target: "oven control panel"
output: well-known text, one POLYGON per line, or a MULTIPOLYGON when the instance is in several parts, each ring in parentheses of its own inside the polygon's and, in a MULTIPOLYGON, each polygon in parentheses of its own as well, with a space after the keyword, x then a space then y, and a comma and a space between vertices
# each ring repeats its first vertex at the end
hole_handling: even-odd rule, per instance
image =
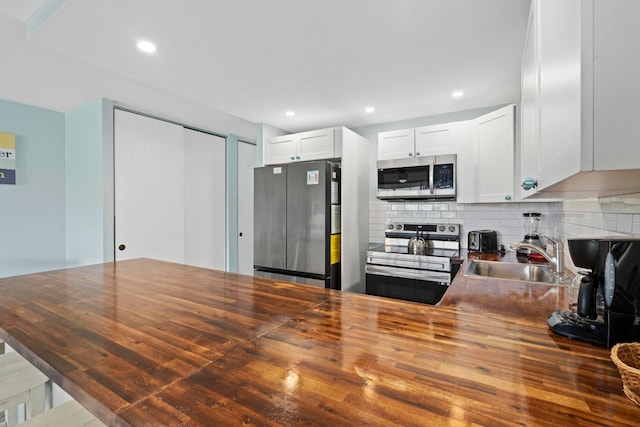
POLYGON ((459 236, 460 224, 421 224, 411 223, 389 222, 386 225, 386 233, 404 233, 413 235, 417 232, 439 234, 437 235, 454 236, 459 236))

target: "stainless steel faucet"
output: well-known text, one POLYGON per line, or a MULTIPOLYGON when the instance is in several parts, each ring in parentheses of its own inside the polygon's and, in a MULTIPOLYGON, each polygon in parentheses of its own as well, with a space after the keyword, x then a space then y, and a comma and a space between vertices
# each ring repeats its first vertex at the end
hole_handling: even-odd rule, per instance
POLYGON ((555 277, 561 280, 564 278, 564 245, 560 240, 551 238, 544 236, 540 236, 546 240, 546 251, 540 247, 529 243, 521 242, 516 242, 511 245, 511 249, 517 250, 518 249, 528 249, 542 255, 554 269, 555 277))

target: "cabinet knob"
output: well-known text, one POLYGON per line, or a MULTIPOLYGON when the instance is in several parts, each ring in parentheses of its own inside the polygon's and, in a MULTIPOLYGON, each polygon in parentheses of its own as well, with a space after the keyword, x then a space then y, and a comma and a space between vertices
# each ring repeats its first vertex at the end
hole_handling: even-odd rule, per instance
POLYGON ((296 160, 300 160, 300 156, 296 156, 296 160))
POLYGON ((290 160, 295 160, 295 158, 296 157, 292 156, 291 155, 290 160))
POLYGON ((127 247, 123 244, 120 244, 118 247, 118 248, 120 251, 124 251, 126 248, 127 247))
POLYGON ((416 156, 420 156, 420 152, 416 152, 416 156))
POLYGON ((413 153, 408 153, 409 157, 412 157, 413 155, 413 153))
POLYGON ((531 177, 527 177, 523 182, 521 185, 522 188, 527 191, 533 189, 537 187, 537 180, 531 177))
POLYGON ((507 201, 509 201, 513 198, 509 195, 505 195, 504 199, 507 201))

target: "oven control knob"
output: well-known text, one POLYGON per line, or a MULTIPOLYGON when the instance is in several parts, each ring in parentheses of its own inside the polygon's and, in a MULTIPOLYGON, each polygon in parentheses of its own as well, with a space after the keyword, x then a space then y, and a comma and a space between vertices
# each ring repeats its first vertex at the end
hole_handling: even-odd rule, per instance
POLYGON ((442 232, 446 231, 445 230, 445 226, 441 225, 439 227, 439 231, 442 232))
POLYGON ((397 230, 402 230, 403 226, 402 224, 397 224, 396 227, 397 230))
POLYGON ((393 224, 388 224, 387 228, 390 230, 393 230, 395 228, 393 224))
POLYGON ((456 231, 456 230, 455 226, 449 226, 449 232, 453 232, 452 233, 456 231))

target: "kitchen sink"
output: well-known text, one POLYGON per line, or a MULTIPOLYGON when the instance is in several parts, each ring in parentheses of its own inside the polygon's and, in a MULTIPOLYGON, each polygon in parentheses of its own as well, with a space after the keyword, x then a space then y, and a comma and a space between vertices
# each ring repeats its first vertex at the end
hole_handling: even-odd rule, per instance
POLYGON ((548 265, 502 262, 479 260, 469 260, 463 274, 467 277, 474 278, 483 278, 504 280, 533 283, 550 284, 560 285, 565 283, 556 279, 552 268, 548 265))

